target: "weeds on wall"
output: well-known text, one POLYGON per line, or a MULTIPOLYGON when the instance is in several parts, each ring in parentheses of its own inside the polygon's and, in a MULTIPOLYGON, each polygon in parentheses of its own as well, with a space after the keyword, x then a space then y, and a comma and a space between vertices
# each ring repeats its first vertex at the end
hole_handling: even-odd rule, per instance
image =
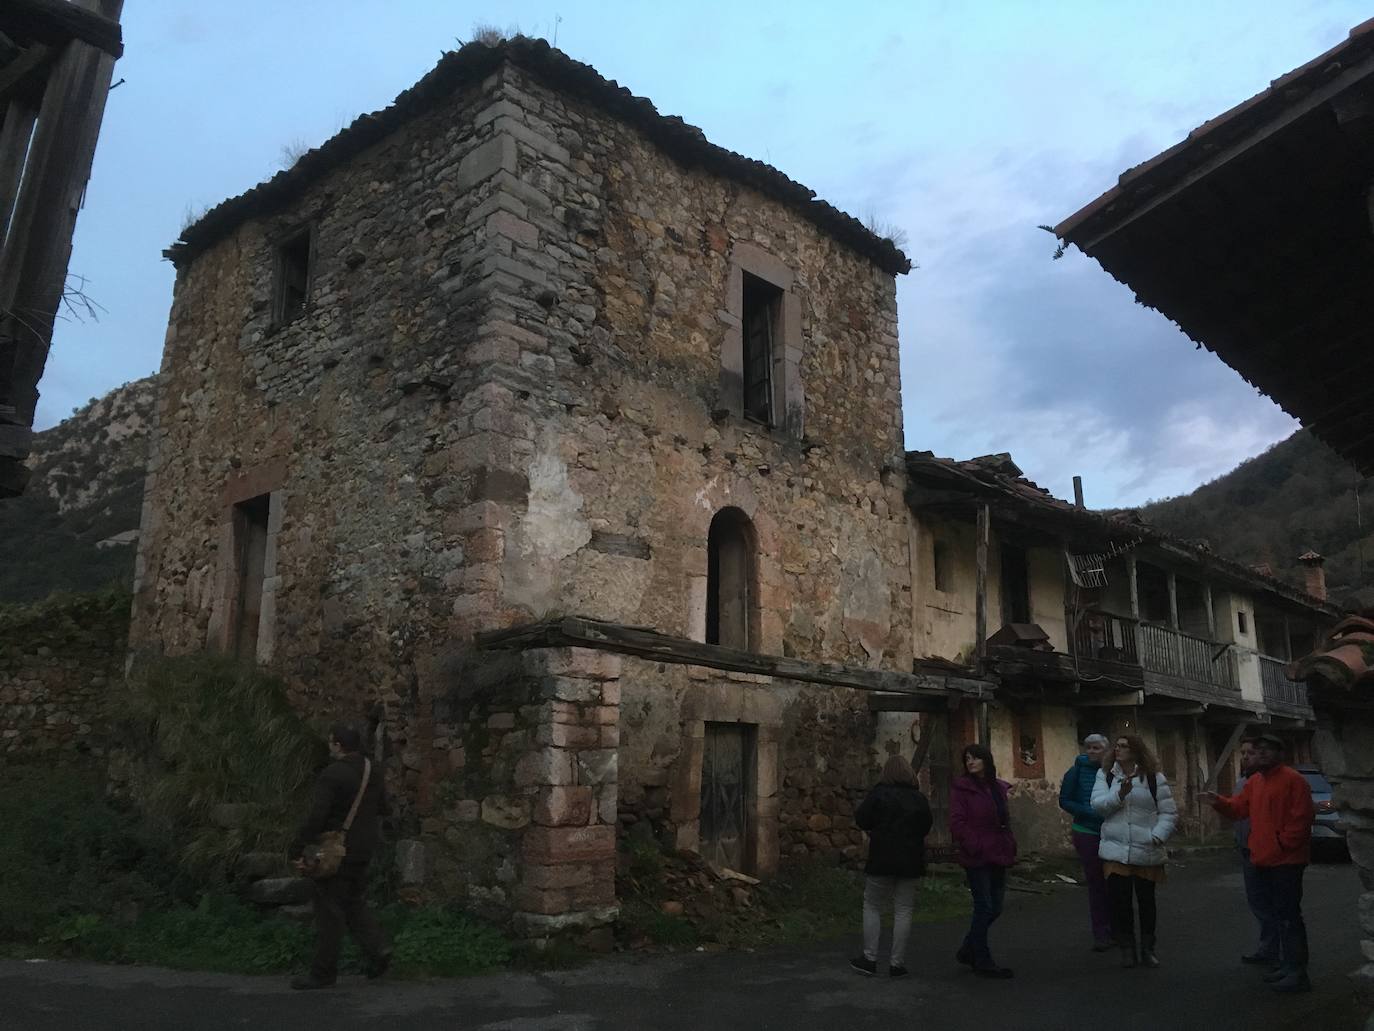
POLYGON ((290 706, 281 680, 222 656, 194 655, 151 660, 136 667, 129 680, 126 698, 127 743, 132 755, 133 792, 150 823, 174 843, 180 864, 201 878, 226 873, 240 854, 252 851, 283 852, 301 817, 314 777, 326 758, 325 742, 290 706))

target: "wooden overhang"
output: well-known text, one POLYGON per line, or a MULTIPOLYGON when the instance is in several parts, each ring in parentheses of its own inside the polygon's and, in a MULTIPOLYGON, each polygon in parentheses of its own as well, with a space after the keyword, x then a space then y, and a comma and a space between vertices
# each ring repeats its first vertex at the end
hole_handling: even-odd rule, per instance
POLYGON ((1374 475, 1374 325, 1368 317, 1368 298, 1374 288, 1374 232, 1371 228, 1371 186, 1374 182, 1374 22, 1355 27, 1340 45, 1272 83, 1268 89, 1194 130, 1184 141, 1121 176, 1117 185, 1054 228, 1056 235, 1094 258, 1143 303, 1166 315, 1200 346, 1208 348, 1364 473, 1374 475))
POLYGON ((871 693, 873 709, 938 711, 952 707, 964 699, 989 700, 992 686, 988 681, 953 675, 935 675, 883 670, 754 653, 676 637, 650 629, 579 617, 563 617, 477 634, 474 645, 480 650, 518 650, 572 647, 596 649, 663 663, 694 666, 817 684, 851 688, 871 693))

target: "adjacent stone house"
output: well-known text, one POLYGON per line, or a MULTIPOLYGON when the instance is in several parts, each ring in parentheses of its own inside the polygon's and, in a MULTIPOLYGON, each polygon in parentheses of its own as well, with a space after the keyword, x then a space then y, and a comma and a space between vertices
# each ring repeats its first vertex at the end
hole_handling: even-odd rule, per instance
POLYGON ((361 118, 288 171, 208 212, 167 252, 177 267, 140 540, 131 644, 134 653, 226 649, 281 673, 306 712, 371 718, 437 891, 519 914, 535 932, 572 920, 593 924, 609 912, 615 831, 643 824, 662 839, 758 872, 772 870, 781 851, 855 853, 862 839, 846 817, 872 770, 873 727, 862 693, 697 664, 668 664, 577 647, 491 655, 472 648, 475 633, 577 615, 743 652, 910 677, 912 608, 894 278, 910 265, 896 248, 772 168, 709 144, 699 132, 540 42, 521 40, 453 52, 390 108, 361 118))

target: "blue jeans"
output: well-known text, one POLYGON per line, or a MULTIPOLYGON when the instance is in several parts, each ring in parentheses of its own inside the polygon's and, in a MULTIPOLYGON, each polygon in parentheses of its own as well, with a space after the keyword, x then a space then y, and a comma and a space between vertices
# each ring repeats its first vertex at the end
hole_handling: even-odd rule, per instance
POLYGON ((1241 854, 1242 869, 1247 903, 1260 928, 1259 941, 1254 953, 1277 961, 1279 957, 1279 923, 1273 912, 1268 894, 1262 889, 1257 871, 1250 860, 1248 849, 1242 849, 1241 854))
POLYGON ((994 965, 990 952, 988 937, 990 927, 1002 913, 1005 893, 1006 871, 1004 867, 987 866, 983 867, 966 868, 965 872, 973 904, 973 912, 969 931, 964 940, 963 951, 971 954, 975 968, 986 968, 994 965))

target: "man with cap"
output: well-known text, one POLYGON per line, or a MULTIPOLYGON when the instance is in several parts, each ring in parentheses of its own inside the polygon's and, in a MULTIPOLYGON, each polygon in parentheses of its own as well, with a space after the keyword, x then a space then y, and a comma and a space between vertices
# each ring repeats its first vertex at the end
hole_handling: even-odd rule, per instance
POLYGON ((1267 732, 1255 736, 1253 768, 1240 793, 1228 797, 1205 791, 1200 797, 1232 820, 1250 819, 1248 843, 1259 896, 1279 926, 1279 959, 1277 967, 1262 978, 1274 991, 1289 993, 1310 991, 1311 986, 1307 975, 1308 943, 1301 908, 1303 874, 1310 857, 1311 828, 1314 812, 1310 788, 1304 777, 1283 761, 1284 745, 1281 739, 1267 732))

